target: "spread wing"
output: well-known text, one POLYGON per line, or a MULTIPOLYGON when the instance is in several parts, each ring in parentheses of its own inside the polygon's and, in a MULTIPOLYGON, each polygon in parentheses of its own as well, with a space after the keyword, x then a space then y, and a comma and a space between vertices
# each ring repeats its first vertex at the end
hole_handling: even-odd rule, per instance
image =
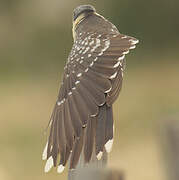
MULTIPOLYGON (((85 160, 89 161, 91 157, 94 141, 96 146, 96 156, 103 150, 105 144, 113 135, 113 129, 105 133, 105 130, 102 132, 101 128, 106 129, 100 123, 100 117, 103 116, 104 107, 107 112, 118 96, 122 85, 124 62, 125 55, 129 52, 129 49, 133 49, 138 41, 134 38, 117 33, 105 34, 100 34, 96 32, 79 33, 73 46, 66 65, 64 69, 64 74, 62 83, 56 103, 52 114, 50 133, 46 147, 44 151, 44 159, 47 159, 45 171, 49 171, 51 167, 58 165, 58 171, 62 172, 70 155, 72 156, 70 168, 74 168, 76 165, 83 147, 84 147, 85 160), (59 154, 61 159, 57 163, 59 154)), ((108 114, 112 114, 111 108, 108 114)), ((112 126, 108 121, 108 126, 112 126)))

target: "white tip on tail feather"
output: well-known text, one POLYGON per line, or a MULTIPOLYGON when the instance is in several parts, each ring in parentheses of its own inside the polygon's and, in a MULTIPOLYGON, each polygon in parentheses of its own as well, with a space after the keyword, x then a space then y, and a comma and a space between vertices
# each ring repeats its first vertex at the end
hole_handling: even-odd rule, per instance
POLYGON ((138 41, 140 40, 135 39, 137 40, 130 39, 132 40, 128 40, 133 43, 130 44, 134 45, 140 42, 138 41))
POLYGON ((60 164, 57 169, 57 170, 58 173, 62 173, 64 171, 65 167, 61 164, 60 164))
POLYGON ((101 151, 96 155, 98 156, 96 156, 99 161, 102 157, 103 153, 102 151, 101 151))
POLYGON ((113 143, 113 139, 109 140, 105 145, 105 150, 106 148, 107 153, 111 152, 113 143))
POLYGON ((116 68, 122 63, 119 61, 112 67, 116 68))
POLYGON ((110 76, 110 79, 114 79, 116 76, 118 72, 115 72, 114 74, 110 76))
POLYGON ((134 45, 129 48, 131 49, 135 49, 137 47, 134 45))
POLYGON ((46 173, 50 171, 50 170, 53 166, 54 164, 52 156, 50 156, 46 163, 44 170, 46 173))
POLYGON ((121 39, 126 39, 127 37, 125 34, 122 38, 121 36, 121 39))
POLYGON ((123 55, 125 55, 129 53, 129 49, 128 51, 123 52, 123 55))
POLYGON ((47 158, 47 152, 48 142, 47 142, 44 149, 42 156, 42 160, 46 160, 47 158))
POLYGON ((111 89, 106 90, 105 93, 107 93, 111 91, 112 87, 109 88, 111 89))
POLYGON ((118 61, 123 60, 125 57, 125 55, 121 56, 118 58, 118 61))

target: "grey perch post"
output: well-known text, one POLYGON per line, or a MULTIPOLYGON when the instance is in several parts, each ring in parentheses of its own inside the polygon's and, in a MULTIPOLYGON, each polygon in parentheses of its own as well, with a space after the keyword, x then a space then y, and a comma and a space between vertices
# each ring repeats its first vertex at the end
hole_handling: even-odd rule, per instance
MULTIPOLYGON (((102 160, 97 160, 96 155, 94 152, 92 155, 92 161, 91 159, 90 163, 86 164, 84 162, 83 151, 81 154, 80 159, 75 170, 70 170, 69 168, 68 176, 68 180, 78 180, 76 179, 80 180, 81 179, 82 180, 82 176, 83 178, 84 176, 84 172, 82 175, 82 173, 85 168, 85 172, 87 172, 94 168, 97 169, 105 169, 105 168, 107 165, 107 153, 104 149, 103 155, 101 159, 102 160), (81 177, 80 179, 79 178, 80 177, 81 177)), ((88 172, 87 174, 89 174, 88 172)))
POLYGON ((163 142, 165 157, 165 162, 166 168, 168 175, 168 179, 171 180, 179 180, 179 120, 178 118, 174 119, 170 118, 171 119, 166 120, 164 124, 164 129, 163 133, 164 137, 165 137, 163 142))
POLYGON ((93 156, 94 160, 93 158, 90 164, 86 165, 85 166, 82 156, 79 158, 81 158, 79 164, 78 162, 78 166, 76 170, 69 171, 69 173, 68 180, 124 180, 124 177, 123 172, 114 170, 111 170, 106 168, 107 162, 107 154, 105 151, 104 154, 101 160, 99 162, 96 158, 96 156, 93 156))
POLYGON ((81 169, 80 169, 78 174, 76 175, 75 180, 124 180, 123 175, 123 173, 119 171, 107 169, 97 168, 83 168, 81 169))

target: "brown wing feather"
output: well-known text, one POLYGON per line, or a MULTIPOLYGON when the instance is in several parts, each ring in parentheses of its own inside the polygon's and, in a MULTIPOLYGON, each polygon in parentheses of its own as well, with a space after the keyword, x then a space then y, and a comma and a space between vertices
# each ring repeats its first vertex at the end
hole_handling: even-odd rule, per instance
POLYGON ((106 26, 111 27, 106 29, 104 27, 99 30, 94 31, 90 29, 87 31, 83 29, 78 29, 79 32, 86 32, 84 33, 78 33, 77 38, 74 44, 66 65, 65 68, 63 81, 60 89, 57 102, 52 115, 50 134, 48 139, 47 158, 52 156, 54 161, 54 165, 56 165, 58 155, 60 152, 60 164, 65 165, 70 155, 72 149, 70 168, 75 168, 84 145, 84 156, 86 162, 89 162, 91 158, 94 141, 94 137, 95 135, 96 154, 104 150, 105 143, 113 137, 113 128, 112 105, 118 96, 122 85, 122 72, 124 57, 132 47, 133 49, 138 40, 134 38, 120 34, 111 23, 105 21, 106 26), (83 137, 85 131, 86 133, 85 138, 83 137), (93 123, 93 118, 97 119, 93 123), (95 115, 97 117, 91 117, 95 115), (83 129, 86 127, 86 131, 83 129))
POLYGON ((95 117, 91 117, 88 122, 86 130, 85 140, 84 143, 84 159, 87 164, 91 159, 93 151, 94 141, 95 143, 95 138, 96 122, 97 118, 95 117))

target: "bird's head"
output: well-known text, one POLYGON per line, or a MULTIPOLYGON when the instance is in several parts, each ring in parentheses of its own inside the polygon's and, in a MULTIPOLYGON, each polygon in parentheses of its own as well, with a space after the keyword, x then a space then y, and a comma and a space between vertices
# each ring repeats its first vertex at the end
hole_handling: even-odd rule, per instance
POLYGON ((85 19, 87 17, 91 15, 96 12, 95 8, 93 6, 89 5, 82 5, 78 6, 78 7, 74 9, 73 14, 73 36, 75 39, 75 30, 79 23, 85 19))

